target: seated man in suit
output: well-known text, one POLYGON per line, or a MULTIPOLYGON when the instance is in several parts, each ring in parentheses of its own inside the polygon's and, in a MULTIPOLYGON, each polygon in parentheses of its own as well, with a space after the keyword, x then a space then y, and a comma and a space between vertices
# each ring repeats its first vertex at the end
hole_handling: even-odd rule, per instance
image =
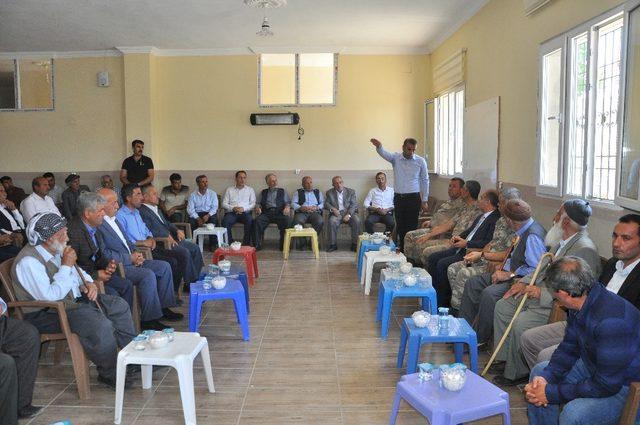
POLYGON ((332 184, 333 188, 327 191, 324 207, 329 213, 329 246, 326 252, 331 252, 337 250, 337 232, 341 223, 347 223, 351 228, 351 251, 355 251, 357 244, 358 236, 360 233, 360 219, 358 215, 357 202, 355 190, 344 187, 343 180, 339 175, 332 178, 332 184))
POLYGON ((25 223, 21 214, 15 206, 15 204, 7 199, 4 187, 0 184, 0 262, 15 257, 19 252, 24 243, 24 235, 25 223))
POLYGON ((395 221, 393 215, 394 203, 393 205, 394 191, 393 187, 387 186, 387 180, 385 172, 378 172, 375 176, 377 187, 370 190, 364 201, 364 207, 368 210, 369 214, 365 221, 365 231, 369 233, 374 233, 374 223, 382 223, 386 226, 386 231, 391 232, 395 226, 395 221))
POLYGON ((68 187, 62 194, 62 213, 67 220, 71 220, 77 213, 77 200, 81 193, 92 191, 85 185, 80 185, 80 175, 73 173, 68 175, 65 181, 68 187))
MULTIPOLYGON (((16 298, 20 301, 64 301, 67 317, 72 332, 78 335, 85 352, 90 360, 97 366, 99 381, 115 389, 116 379, 116 368, 118 347, 125 347, 136 334, 129 307, 122 298, 106 294, 98 294, 98 290, 91 277, 76 265, 76 252, 67 245, 68 239, 65 219, 53 213, 40 213, 33 217, 27 229, 27 236, 29 244, 24 247, 16 258, 11 271, 16 298)), ((25 308, 24 319, 32 324, 42 333, 61 333, 58 312, 54 309, 41 309, 25 308)))
POLYGON ((104 253, 106 258, 124 264, 126 278, 137 285, 141 303, 142 327, 146 329, 161 330, 168 327, 159 321, 160 317, 173 321, 182 319, 183 315, 170 310, 176 303, 173 287, 171 267, 167 262, 158 260, 145 260, 143 255, 136 251, 136 246, 126 238, 124 229, 120 226, 115 216, 119 208, 115 192, 109 189, 102 189, 98 192, 106 201, 104 208, 105 214, 103 222, 97 229, 104 244, 104 253))
POLYGON ((131 309, 133 305, 133 284, 130 280, 121 277, 116 273, 117 265, 113 259, 109 260, 105 257, 102 236, 98 234, 97 229, 103 222, 105 201, 100 195, 92 192, 84 192, 78 199, 78 215, 71 220, 67 229, 70 245, 76 252, 78 265, 90 275, 94 281, 99 280, 104 283, 105 293, 122 297, 129 305, 131 309))
POLYGON ((5 189, 7 195, 7 199, 11 201, 16 207, 16 208, 20 208, 21 203, 27 196, 25 192, 22 188, 14 186, 11 176, 4 176, 0 179, 0 183, 5 189))
MULTIPOLYGON (((302 224, 309 222, 320 236, 323 226, 323 221, 322 212, 324 200, 321 192, 317 189, 313 189, 313 182, 311 176, 305 176, 302 180, 302 187, 295 192, 293 196, 292 204, 295 212, 293 220, 293 225, 302 224)), ((296 241, 299 250, 304 249, 306 241, 296 241)))
POLYGON ((256 250, 261 250, 265 230, 270 223, 276 223, 280 232, 279 249, 282 250, 284 241, 285 229, 291 227, 290 204, 290 200, 289 196, 285 190, 277 187, 278 182, 277 177, 274 173, 269 173, 264 177, 268 187, 262 191, 258 200, 256 207, 256 218, 254 222, 254 239, 256 250))
POLYGON ((494 190, 488 190, 483 193, 478 202, 478 206, 481 210, 482 214, 476 218, 470 226, 457 236, 451 238, 452 247, 443 251, 437 252, 430 255, 428 261, 428 270, 433 280, 433 285, 437 292, 438 306, 449 306, 451 297, 451 287, 448 279, 447 272, 448 266, 463 259, 468 249, 483 249, 485 245, 489 243, 493 237, 495 226, 500 217, 500 213, 498 209, 498 193, 494 190))
POLYGON ((42 409, 32 405, 33 392, 36 379, 40 349, 40 336, 37 329, 28 322, 7 317, 7 304, 0 297, 0 418, 3 424, 18 425, 18 418, 23 419, 35 417, 42 409))
POLYGON ((186 212, 189 195, 189 186, 183 185, 181 182, 181 175, 177 173, 172 173, 169 178, 171 185, 163 187, 160 196, 159 207, 171 222, 183 222, 189 218, 186 216, 186 212))
POLYGON ((187 212, 192 229, 194 230, 207 224, 217 225, 218 198, 216 192, 208 188, 208 179, 206 175, 199 175, 196 179, 197 189, 190 194, 187 206, 187 212))
POLYGON ((155 259, 166 261, 171 266, 174 286, 174 290, 177 291, 185 273, 187 265, 185 259, 189 254, 182 251, 174 251, 167 247, 163 248, 157 246, 154 236, 143 221, 138 210, 142 203, 143 196, 140 187, 135 184, 128 184, 123 187, 121 194, 125 203, 121 206, 116 215, 117 220, 119 224, 124 230, 125 237, 133 244, 137 246, 147 248, 151 250, 155 259))
POLYGON ((189 284, 193 282, 197 281, 203 266, 203 257, 198 246, 192 242, 185 239, 185 234, 169 221, 162 211, 158 208, 159 198, 156 188, 152 185, 147 185, 142 188, 143 196, 143 202, 139 209, 140 216, 151 232, 156 237, 165 237, 169 239, 169 246, 165 248, 181 254, 181 261, 185 263, 185 272, 184 276, 185 286, 185 291, 189 291, 189 284))
MULTIPOLYGON (((608 291, 615 293, 633 304, 636 308, 640 309, 640 257, 640 214, 628 214, 621 217, 615 226, 612 235, 612 258, 607 261, 600 276, 599 281, 605 286, 608 291)), ((548 361, 558 345, 563 339, 567 323, 566 321, 559 321, 554 323, 542 325, 523 332, 520 345, 526 362, 529 368, 543 361, 548 361)))
POLYGON ((26 223, 37 213, 44 212, 52 212, 61 215, 52 198, 48 196, 49 190, 49 183, 45 177, 40 176, 33 179, 32 184, 33 193, 23 200, 20 207, 20 211, 26 223))
POLYGON ((226 211, 222 221, 222 226, 226 227, 230 243, 233 241, 232 229, 234 224, 238 222, 244 224, 244 232, 242 245, 251 245, 251 234, 253 223, 252 211, 256 203, 256 198, 254 189, 245 184, 247 176, 246 171, 236 171, 235 176, 236 185, 226 189, 222 202, 223 209, 226 211))

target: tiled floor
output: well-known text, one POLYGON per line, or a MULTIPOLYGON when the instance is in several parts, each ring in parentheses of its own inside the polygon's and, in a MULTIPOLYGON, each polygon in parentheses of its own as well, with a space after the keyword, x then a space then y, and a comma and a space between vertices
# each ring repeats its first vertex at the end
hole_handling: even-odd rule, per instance
MULTIPOLYGON (((320 261, 314 260, 310 252, 293 252, 288 262, 282 261, 281 253, 270 248, 259 252, 260 277, 251 291, 251 341, 244 343, 230 303, 210 303, 204 307, 200 333, 209 340, 216 393, 207 393, 203 370, 197 369, 194 374, 197 415, 200 424, 368 424, 387 424, 395 385, 402 373, 395 365, 399 336, 397 321, 417 309, 413 301, 394 304, 394 318, 387 342, 378 339, 379 327, 375 321, 377 292, 374 288, 370 297, 363 295, 356 278, 353 253, 341 250, 330 254, 321 253, 320 261)), ((60 365, 52 365, 52 349, 42 358, 33 403, 46 406, 42 414, 26 424, 48 424, 68 418, 74 424, 113 424, 114 391, 95 381, 95 368, 92 368, 92 395, 90 400, 78 400, 69 358, 60 365)), ((139 383, 125 393, 123 424, 182 424, 183 419, 176 372, 165 369, 154 373, 153 389, 143 390, 139 383)), ((453 355, 447 345, 423 348, 422 359, 435 363, 452 362, 453 355)), ((524 398, 516 388, 511 391, 512 424, 527 424, 524 398)), ((403 405, 397 424, 423 424, 427 422, 407 405, 403 405)), ((499 417, 479 422, 486 424, 502 423, 499 417)), ((186 330, 186 319, 174 327, 178 330, 186 330)), ((480 355, 481 366, 489 359, 485 352, 480 355)), ((188 307, 181 307, 186 316, 188 307)), ((196 369, 201 365, 197 358, 196 369)))

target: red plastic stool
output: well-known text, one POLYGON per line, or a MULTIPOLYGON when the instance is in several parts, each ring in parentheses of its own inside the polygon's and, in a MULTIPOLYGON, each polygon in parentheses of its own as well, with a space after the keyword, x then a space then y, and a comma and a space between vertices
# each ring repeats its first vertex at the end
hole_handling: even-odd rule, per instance
POLYGON ((244 257, 248 280, 252 287, 254 284, 254 278, 259 278, 256 251, 254 247, 247 246, 243 246, 238 250, 233 250, 230 248, 217 248, 213 254, 212 263, 217 264, 219 260, 223 259, 227 256, 240 256, 244 257))

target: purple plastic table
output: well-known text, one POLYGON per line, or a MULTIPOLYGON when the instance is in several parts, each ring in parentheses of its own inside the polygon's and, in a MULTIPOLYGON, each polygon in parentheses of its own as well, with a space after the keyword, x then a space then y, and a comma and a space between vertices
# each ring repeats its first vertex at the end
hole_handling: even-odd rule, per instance
POLYGON ((502 416, 504 425, 510 425, 509 397, 507 393, 474 373, 468 370, 466 384, 460 392, 452 392, 438 386, 439 376, 436 372, 433 379, 425 382, 418 378, 418 373, 402 376, 398 383, 390 418, 390 425, 395 424, 401 399, 403 399, 423 416, 427 418, 430 425, 454 425, 477 420, 500 414, 502 416))

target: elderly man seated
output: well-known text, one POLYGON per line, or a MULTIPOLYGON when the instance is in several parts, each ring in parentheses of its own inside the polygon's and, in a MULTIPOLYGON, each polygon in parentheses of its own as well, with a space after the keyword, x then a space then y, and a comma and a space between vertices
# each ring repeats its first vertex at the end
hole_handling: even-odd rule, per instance
POLYGON ((185 233, 170 222, 158 206, 159 200, 158 194, 156 188, 152 185, 147 185, 142 188, 143 202, 138 210, 142 219, 154 237, 168 238, 168 242, 169 246, 165 246, 166 249, 180 253, 181 259, 185 264, 184 280, 187 291, 190 283, 197 281, 203 266, 203 258, 198 246, 192 242, 185 239, 185 233))
POLYGON ((4 176, 0 178, 0 183, 4 188, 6 192, 7 198, 9 200, 19 209, 21 203, 27 196, 25 192, 22 188, 14 186, 11 176, 4 176))
POLYGON ((62 194, 62 213, 67 220, 71 220, 77 213, 77 200, 81 193, 90 192, 90 189, 85 185, 80 185, 80 175, 73 173, 68 175, 65 181, 68 187, 62 194))
POLYGON ((387 180, 385 172, 378 172, 375 177, 377 186, 369 191, 365 199, 363 204, 368 213, 365 223, 365 231, 369 233, 373 233, 375 223, 381 223, 385 225, 386 231, 391 232, 395 226, 395 221, 393 216, 394 202, 393 204, 394 195, 394 191, 393 187, 387 186, 387 180))
POLYGON ((505 259, 508 250, 515 236, 515 232, 511 229, 504 216, 503 209, 508 199, 520 199, 520 192, 516 189, 512 187, 500 189, 499 198, 499 209, 501 216, 496 223, 492 241, 481 250, 468 250, 462 261, 456 262, 450 265, 447 270, 447 275, 451 291, 451 298, 450 302, 451 308, 456 311, 459 309, 461 299, 467 280, 472 277, 486 272, 491 274, 499 264, 505 259))
POLYGON ((358 215, 357 202, 355 190, 344 187, 343 180, 339 175, 332 178, 332 184, 333 188, 327 191, 323 208, 329 212, 329 246, 326 252, 331 252, 337 250, 337 233, 341 223, 347 223, 351 228, 351 250, 355 252, 360 228, 360 219, 358 215))
POLYGON ((608 290, 596 280, 588 264, 579 257, 566 256, 556 261, 547 269, 546 280, 554 298, 568 310, 567 327, 564 337, 550 361, 536 365, 531 374, 531 382, 525 386, 529 423, 533 425, 546 424, 565 424, 596 425, 617 424, 626 401, 630 383, 640 380, 640 311, 626 300, 608 290))
POLYGON ((187 206, 189 195, 189 186, 183 185, 181 175, 177 173, 172 173, 169 178, 171 184, 162 188, 159 199, 159 207, 172 223, 179 222, 183 222, 187 219, 186 214, 187 206))
POLYGON ((100 191, 99 190, 104 188, 112 190, 117 194, 118 198, 118 203, 122 205, 122 200, 120 196, 121 189, 119 186, 115 185, 113 180, 111 176, 108 174, 106 174, 101 176, 100 181, 100 185, 96 188, 96 192, 100 191))
POLYGON ((432 231, 432 229, 440 227, 443 223, 447 222, 453 218, 459 210, 466 206, 461 196, 465 181, 458 177, 454 177, 449 181, 448 190, 449 199, 439 205, 431 219, 423 221, 420 228, 409 232, 405 235, 404 242, 404 252, 408 259, 419 259, 421 252, 416 244, 417 239, 432 231))
POLYGON ((256 204, 256 198, 254 189, 245 184, 247 176, 246 172, 241 170, 235 173, 235 185, 227 188, 222 200, 222 204, 225 214, 222 221, 222 225, 226 228, 230 242, 233 242, 232 228, 235 223, 242 223, 244 226, 244 231, 242 245, 251 245, 251 234, 253 223, 252 211, 256 204))
MULTIPOLYGON (((68 239, 65 219, 53 213, 42 213, 33 217, 27 229, 28 244, 24 247, 16 258, 11 271, 16 298, 21 301, 64 301, 71 331, 78 335, 86 354, 97 367, 99 381, 115 389, 115 378, 118 347, 125 347, 135 335, 135 331, 129 307, 121 297, 98 293, 97 287, 90 276, 76 265, 76 252, 70 247, 66 246, 68 239)), ((25 309, 28 313, 23 317, 42 333, 60 333, 61 329, 57 311, 53 309, 25 309)))
POLYGON ((465 181, 465 183, 461 192, 461 196, 464 206, 456 212, 454 216, 440 225, 431 229, 431 231, 416 239, 416 250, 419 254, 412 260, 422 263, 425 268, 429 268, 429 256, 434 253, 454 247, 450 239, 441 239, 441 237, 450 232, 453 237, 459 236, 466 229, 467 229, 482 212, 477 205, 477 201, 481 188, 479 182, 472 180, 465 181))
POLYGON ((4 187, 0 185, 0 262, 15 257, 23 245, 25 224, 22 216, 13 203, 6 198, 6 193, 4 187))
MULTIPOLYGON (((313 181, 311 176, 304 176, 302 180, 302 188, 296 190, 293 196, 292 202, 295 214, 293 220, 293 225, 310 223, 320 236, 323 226, 323 221, 322 212, 324 201, 323 195, 319 189, 313 187, 313 181)), ((303 250, 307 241, 298 240, 297 243, 298 249, 303 250)), ((299 239, 307 239, 305 238, 296 238, 299 239)))
POLYGON ((433 279, 433 285, 436 290, 439 306, 450 306, 451 288, 448 280, 447 271, 448 267, 455 262, 462 260, 468 249, 482 249, 492 240, 496 223, 501 216, 498 210, 498 193, 494 190, 489 190, 483 193, 483 194, 478 202, 478 206, 482 212, 469 227, 457 236, 451 238, 452 247, 430 255, 428 261, 428 270, 433 279))
POLYGON ((265 230, 270 223, 276 223, 280 232, 279 249, 282 250, 284 241, 285 229, 291 227, 290 204, 290 198, 286 191, 282 188, 277 187, 278 183, 277 177, 274 173, 270 173, 265 176, 265 180, 268 187, 261 192, 256 205, 256 218, 254 222, 254 240, 257 251, 261 249, 265 230))
POLYGON ((206 175, 199 175, 196 179, 197 189, 190 194, 187 206, 187 211, 192 229, 194 230, 207 224, 217 224, 218 198, 216 192, 208 188, 208 179, 206 175))
MULTIPOLYGON (((547 323, 553 304, 553 297, 542 274, 540 274, 534 286, 527 286, 531 281, 532 275, 526 276, 512 286, 496 304, 494 316, 494 345, 501 339, 520 302, 520 296, 527 294, 528 298, 522 310, 518 316, 503 346, 496 356, 497 361, 492 368, 492 373, 504 373, 494 378, 494 382, 501 386, 510 386, 519 384, 527 381, 529 373, 520 349, 520 339, 524 331, 547 323)), ((557 259, 566 256, 574 256, 584 259, 596 275, 600 273, 600 259, 596 246, 587 233, 588 220, 591 215, 591 208, 587 202, 579 199, 563 202, 554 219, 554 225, 546 235, 545 244, 552 247, 551 251, 557 259)))
POLYGON ((61 215, 52 198, 48 195, 49 189, 49 185, 48 181, 44 176, 33 178, 32 185, 33 193, 24 199, 20 207, 20 211, 26 223, 37 213, 50 212, 61 215))
POLYGON ((495 303, 503 296, 515 281, 533 272, 541 257, 546 251, 544 240, 546 233, 545 229, 533 219, 530 206, 522 200, 512 199, 506 203, 503 212, 511 227, 519 238, 519 240, 512 250, 502 269, 491 273, 485 273, 475 276, 468 280, 463 293, 459 314, 463 318, 470 324, 476 322, 477 339, 479 344, 486 344, 492 335, 495 303))

